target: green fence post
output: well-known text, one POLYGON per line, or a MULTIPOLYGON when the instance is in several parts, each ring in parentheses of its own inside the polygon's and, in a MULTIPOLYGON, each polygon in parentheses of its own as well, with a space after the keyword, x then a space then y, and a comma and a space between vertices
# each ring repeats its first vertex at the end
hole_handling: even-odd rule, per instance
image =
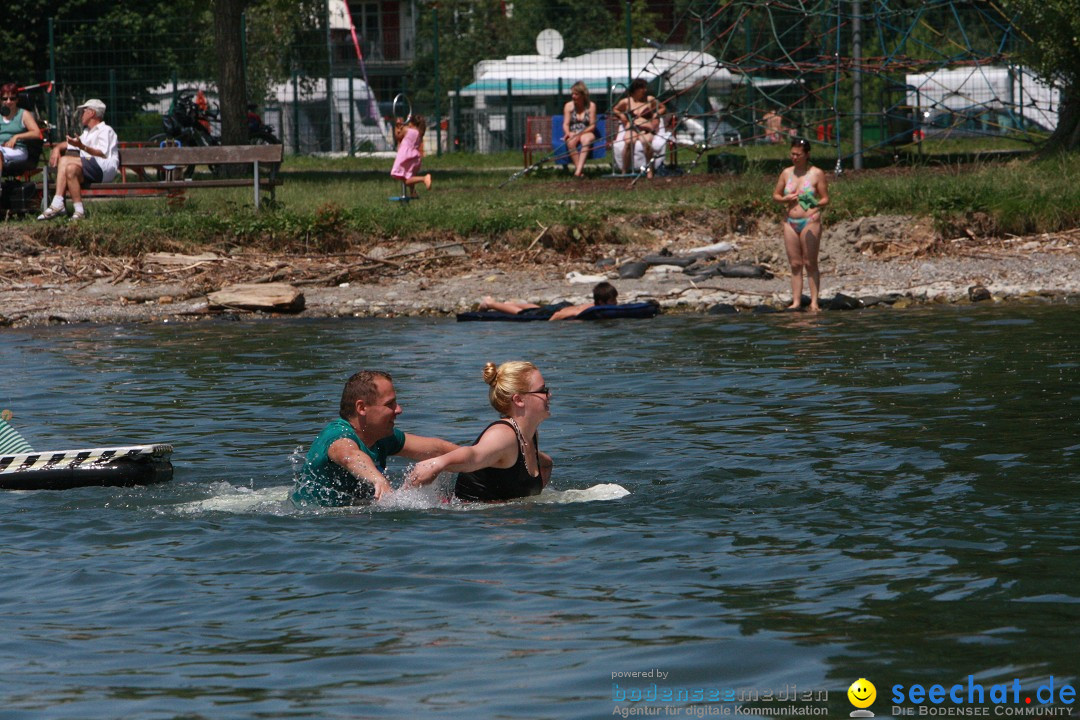
POLYGON ((299 154, 300 148, 299 121, 299 96, 298 73, 294 69, 292 78, 293 82, 293 91, 294 95, 293 102, 293 120, 292 124, 293 128, 293 150, 294 154, 299 154))
MULTIPOLYGON (((455 96, 453 104, 453 112, 454 118, 453 125, 458 139, 462 135, 461 120, 461 103, 460 86, 455 91, 455 96)), ((464 150, 459 143, 455 143, 454 147, 458 151, 464 150)))
POLYGON ((174 68, 172 72, 171 83, 172 81, 172 95, 169 112, 171 113, 175 108, 178 95, 178 71, 174 68))
POLYGON ((108 74, 109 96, 108 107, 113 109, 113 113, 116 113, 116 72, 114 68, 110 68, 108 74))
POLYGON ((440 85, 439 38, 438 15, 438 9, 436 4, 432 4, 432 9, 434 38, 433 47, 434 79, 434 99, 436 134, 436 156, 440 158, 442 154, 440 85))
POLYGON ((348 69, 348 84, 349 120, 350 135, 349 154, 350 158, 355 155, 355 113, 354 72, 351 66, 348 69))
POLYGON ((335 145, 335 129, 337 125, 333 87, 333 75, 334 69, 332 35, 330 24, 330 0, 326 1, 324 9, 326 29, 325 37, 327 66, 326 79, 326 92, 328 127, 328 133, 330 144, 329 148, 332 153, 338 149, 335 145))
POLYGON ((56 133, 59 130, 57 97, 58 93, 56 86, 55 52, 54 31, 54 19, 50 17, 48 21, 49 61, 49 79, 52 84, 52 90, 49 94, 49 113, 51 129, 50 132, 50 140, 55 142, 57 137, 56 133))
POLYGON ((510 149, 513 147, 512 143, 513 135, 513 107, 512 84, 512 79, 507 77, 507 92, 506 115, 506 133, 507 145, 506 149, 510 149))
POLYGON ((627 81, 628 86, 633 79, 632 66, 632 29, 631 6, 631 0, 626 0, 626 23, 627 57, 628 70, 627 81))

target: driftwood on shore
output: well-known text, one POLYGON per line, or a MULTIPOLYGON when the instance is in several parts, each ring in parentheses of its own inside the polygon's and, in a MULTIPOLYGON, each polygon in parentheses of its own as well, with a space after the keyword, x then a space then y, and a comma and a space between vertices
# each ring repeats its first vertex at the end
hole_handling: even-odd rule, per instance
MULTIPOLYGON (((304 314, 315 317, 451 314, 472 308, 483 296, 522 298, 542 304, 564 299, 585 300, 589 288, 568 281, 569 274, 607 277, 618 285, 621 299, 656 298, 667 312, 700 311, 728 306, 740 312, 779 308, 790 302, 789 275, 777 224, 745 234, 718 234, 710 224, 695 224, 681 215, 677 222, 628 234, 626 242, 564 247, 549 241, 554 230, 541 226, 530 242, 517 245, 486 237, 441 236, 422 241, 391 239, 335 253, 270 252, 264 249, 213 245, 194 253, 158 251, 122 257, 38 241, 15 225, 0 229, 0 327, 85 322, 113 322, 201 318, 230 313, 287 314, 298 311, 301 296, 304 314), (617 277, 617 268, 648 259, 658 262, 637 279, 617 277), (724 257, 687 263, 688 255, 724 248, 724 257), (256 285, 255 295, 217 295, 235 285, 256 285), (283 284, 290 289, 282 295, 271 287, 283 284), (747 278, 746 269, 769 271, 747 278)), ((927 224, 905 217, 873 217, 830 224, 822 242, 823 299, 836 295, 854 298, 863 306, 903 306, 928 302, 974 302, 1036 296, 1049 299, 1080 296, 1080 228, 1022 237, 980 237, 976 227, 956 237, 935 235, 927 224)))
POLYGON ((211 293, 207 296, 210 309, 237 309, 270 312, 300 312, 304 307, 305 301, 303 293, 291 285, 280 283, 266 283, 264 284, 236 284, 211 293))

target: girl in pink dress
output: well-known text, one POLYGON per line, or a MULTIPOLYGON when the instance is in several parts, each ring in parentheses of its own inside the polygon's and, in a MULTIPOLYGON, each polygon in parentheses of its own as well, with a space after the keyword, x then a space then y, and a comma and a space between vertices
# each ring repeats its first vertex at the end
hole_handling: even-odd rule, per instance
POLYGON ((409 190, 410 197, 418 197, 415 186, 420 183, 424 184, 426 189, 430 189, 432 180, 430 173, 422 176, 416 175, 420 168, 423 155, 422 143, 426 127, 426 123, 422 116, 414 116, 409 119, 407 124, 403 124, 400 120, 396 122, 394 132, 395 139, 398 144, 397 156, 391 171, 391 176, 402 181, 409 190))

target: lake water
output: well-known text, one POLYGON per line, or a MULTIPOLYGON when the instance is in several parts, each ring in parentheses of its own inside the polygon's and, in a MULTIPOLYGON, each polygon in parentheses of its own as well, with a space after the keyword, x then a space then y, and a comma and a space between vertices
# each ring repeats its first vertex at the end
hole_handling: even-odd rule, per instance
MULTIPOLYGON (((596 324, 458 324, 442 320, 337 320, 0 330, 0 405, 15 410, 14 424, 38 450, 169 441, 175 445, 173 482, 146 488, 0 493, 3 631, 0 641, 0 717, 21 718, 599 718, 628 709, 700 716, 734 711, 724 692, 761 693, 750 705, 771 713, 788 693, 818 693, 799 705, 847 718, 847 686, 860 677, 877 685, 876 715, 890 715, 894 685, 1020 684, 1026 697, 1042 684, 1077 685, 1080 608, 1080 335, 1075 306, 1011 306, 722 318, 674 317, 596 324), (285 502, 297 453, 335 413, 344 378, 363 366, 394 373, 406 431, 469 442, 493 416, 479 373, 485 360, 534 360, 555 392, 540 443, 556 460, 553 488, 538 501, 488 507, 441 505, 429 493, 401 493, 389 508, 297 512, 285 502), (691 700, 663 703, 663 693, 680 691, 691 700)), ((395 463, 390 474, 399 483, 406 464, 395 463)))

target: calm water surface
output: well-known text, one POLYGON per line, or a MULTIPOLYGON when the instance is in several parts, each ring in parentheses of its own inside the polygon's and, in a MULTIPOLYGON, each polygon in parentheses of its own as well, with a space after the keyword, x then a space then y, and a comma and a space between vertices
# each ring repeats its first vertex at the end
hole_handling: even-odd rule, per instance
POLYGON ((591 718, 612 716, 619 692, 650 687, 827 690, 829 717, 847 717, 846 687, 862 676, 877 684, 877 716, 889 715, 892 685, 978 683, 1078 684, 1080 636, 1080 334, 1076 307, 1054 306, 729 318, 675 317, 601 324, 460 324, 439 320, 353 320, 0 330, 0 404, 17 412, 14 423, 38 450, 165 441, 175 444, 173 482, 150 488, 0 494, 3 630, 0 640, 0 715, 4 718, 591 718), (382 367, 395 374, 404 430, 469 442, 493 415, 479 373, 485 360, 536 361, 555 393, 540 444, 556 458, 555 491, 538 501, 484 508, 441 505, 426 494, 401 494, 390 508, 299 512, 284 502, 296 455, 334 414, 344 379, 358 367, 382 367), (662 679, 613 678, 614 673, 667 672, 662 679))

